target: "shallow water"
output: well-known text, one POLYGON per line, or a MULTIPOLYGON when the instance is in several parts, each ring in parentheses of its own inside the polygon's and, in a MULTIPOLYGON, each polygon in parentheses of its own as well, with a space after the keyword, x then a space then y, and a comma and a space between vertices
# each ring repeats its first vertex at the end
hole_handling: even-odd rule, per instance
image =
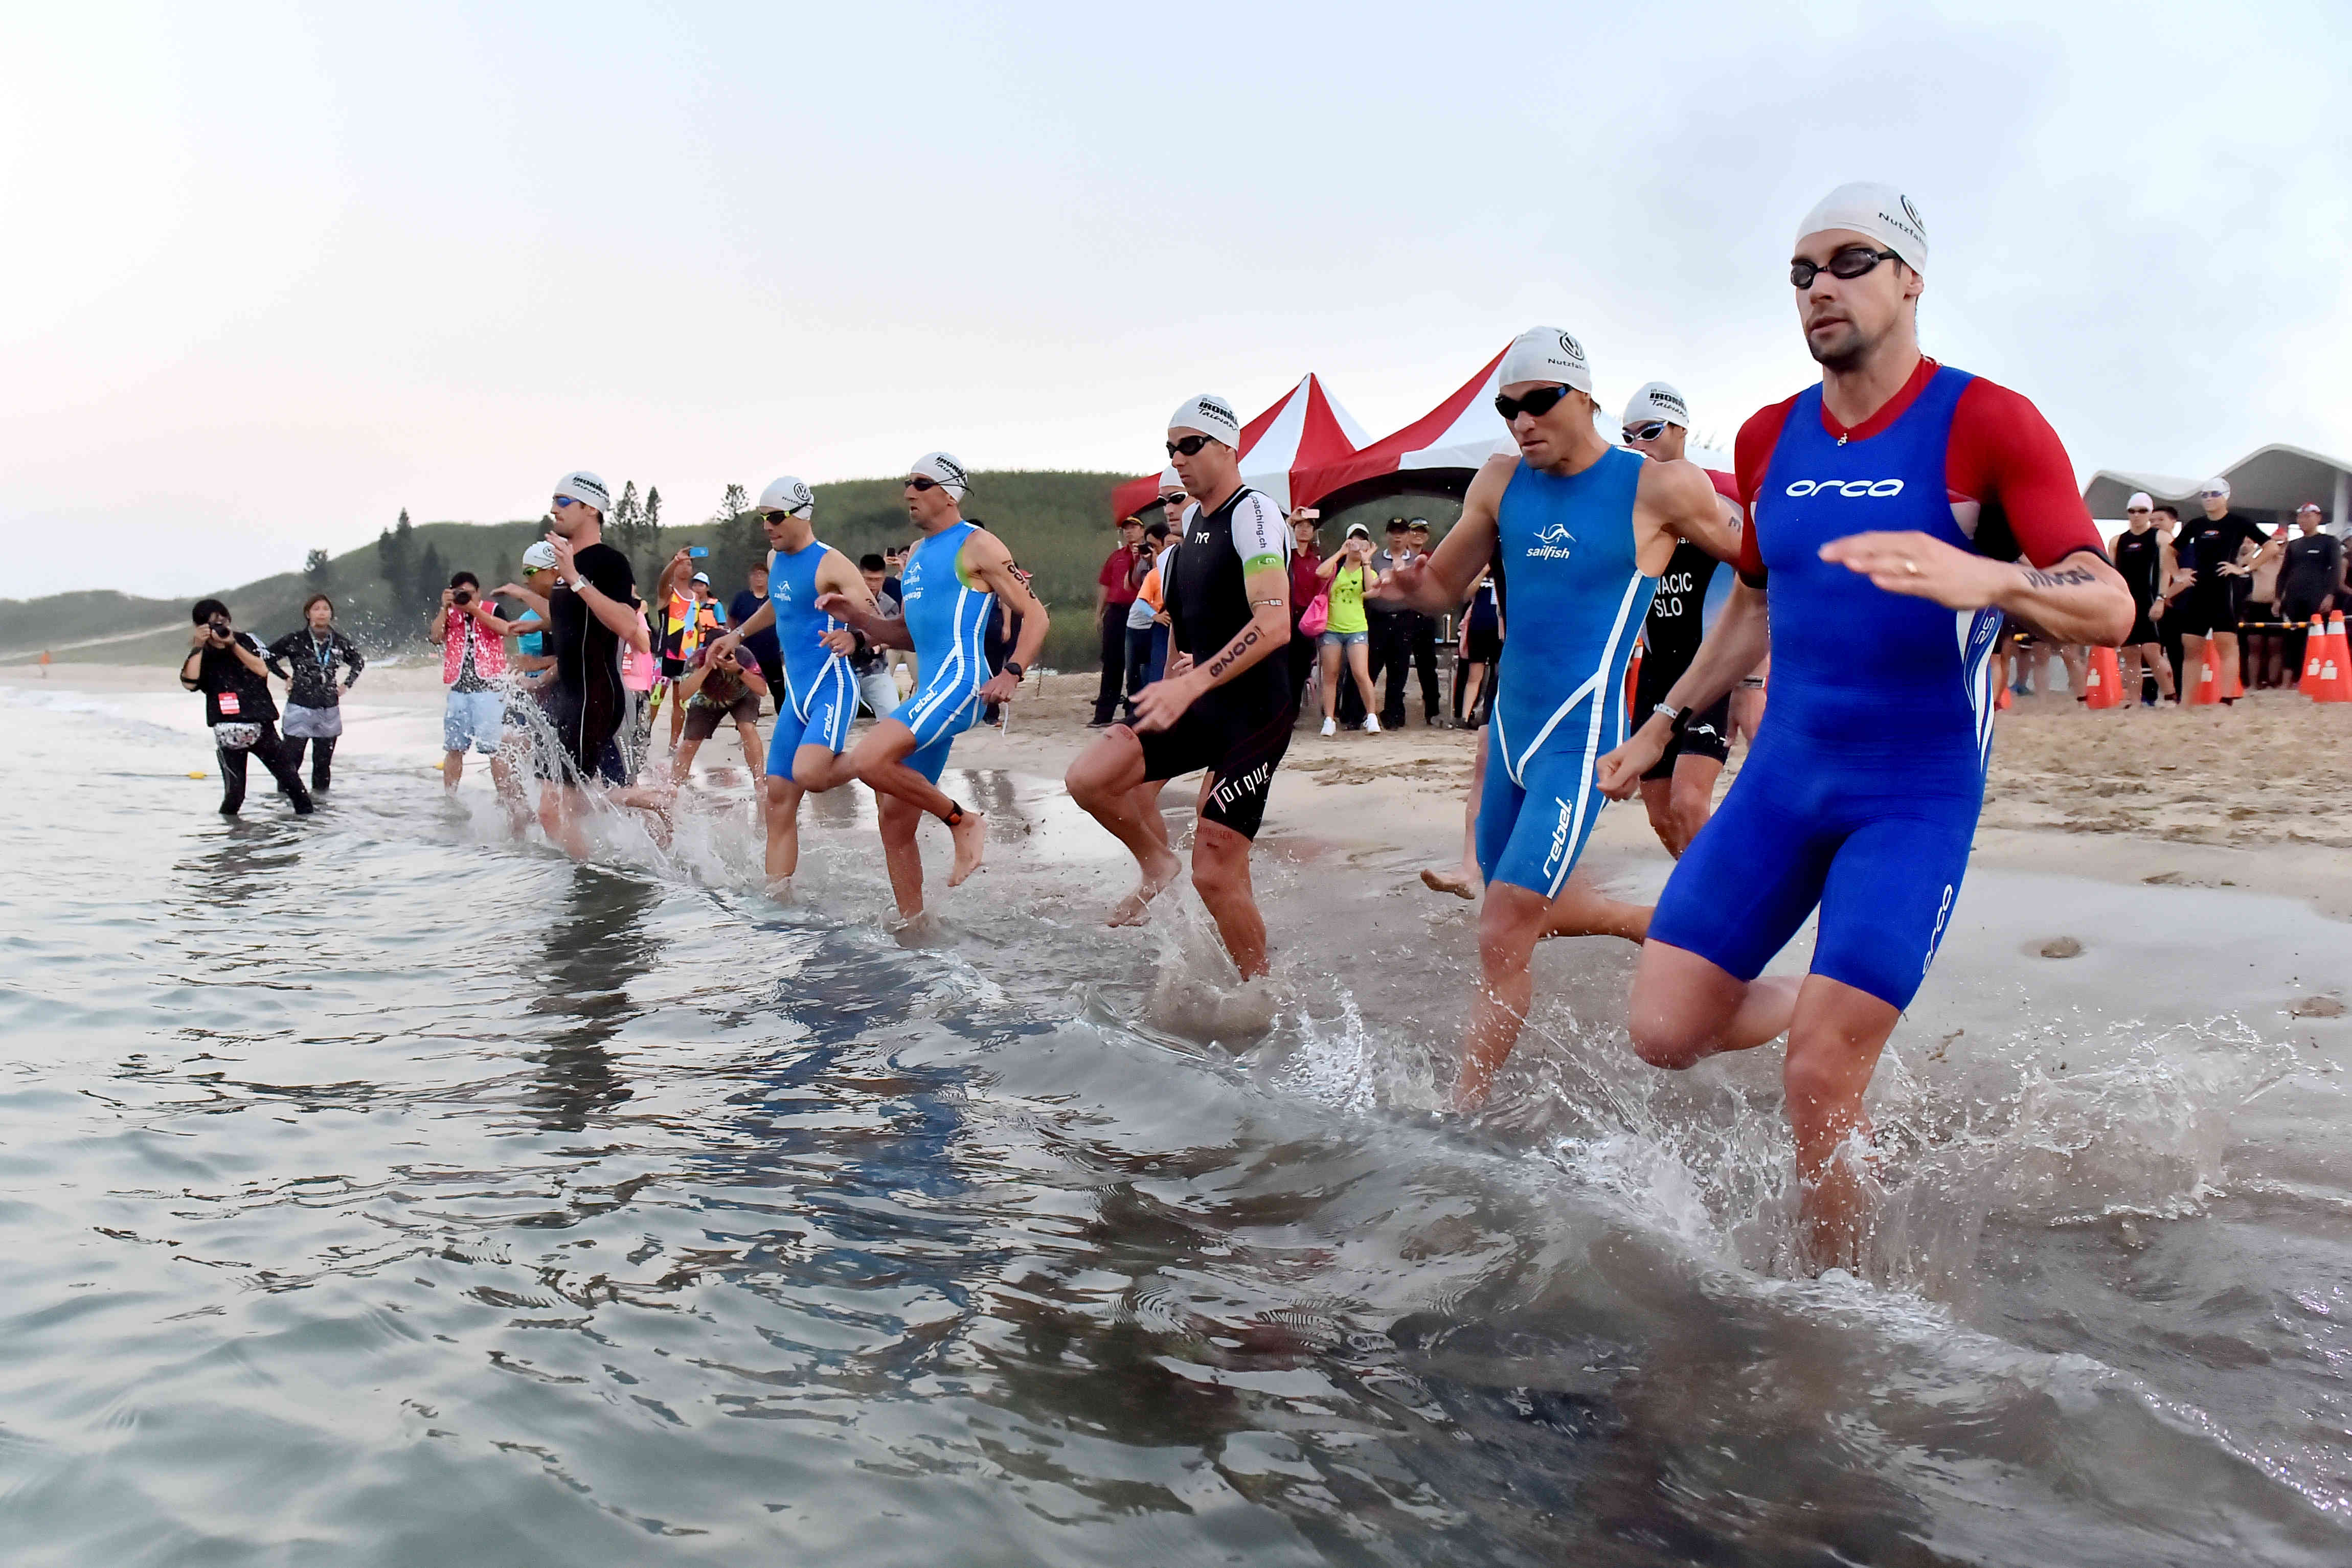
POLYGON ((179 700, 5 694, 19 784, 0 928, 0 1531, 9 1563, 2343 1563, 2352 1553, 2352 1158, 2341 1073, 2352 1029, 2287 1009, 2352 974, 2352 930, 2252 894, 1979 874, 1876 1092, 1887 1188, 1867 1281, 1791 1277, 1786 1143, 1769 1051, 1670 1078, 1632 1061, 1615 1028, 1628 952, 1596 942, 1547 947, 1537 1023, 1490 1116, 1466 1127, 1432 1116, 1471 954, 1466 906, 1420 891, 1408 856, 1269 832, 1262 872, 1279 969, 1265 995, 1226 998, 1196 916, 1178 908, 1145 932, 1099 927, 1118 869, 1047 786, 1002 776, 950 776, 993 814, 992 863, 922 933, 893 934, 866 810, 845 797, 818 803, 793 903, 762 897, 748 813, 693 815, 667 852, 616 826, 604 869, 509 839, 477 779, 452 808, 421 768, 438 742, 415 716, 356 711, 331 802, 304 823, 258 788, 239 822, 214 817, 209 751, 179 700), (2063 935, 2086 950, 2060 963, 2032 951, 2063 935))

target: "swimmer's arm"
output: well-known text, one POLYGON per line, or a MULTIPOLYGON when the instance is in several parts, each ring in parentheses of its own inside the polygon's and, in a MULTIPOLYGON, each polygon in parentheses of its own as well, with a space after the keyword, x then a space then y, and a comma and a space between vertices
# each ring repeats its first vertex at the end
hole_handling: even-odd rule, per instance
POLYGON ((500 585, 495 591, 499 595, 514 599, 521 602, 544 621, 551 613, 547 600, 542 594, 516 583, 509 582, 500 585))
POLYGON ((1664 533, 1670 537, 1665 549, 1655 554, 1656 571, 1651 571, 1649 559, 1639 563, 1649 576, 1664 570, 1672 554, 1671 539, 1686 539, 1719 561, 1737 565, 1740 550, 1740 530, 1735 519, 1737 510, 1718 494, 1704 471, 1684 459, 1675 463, 1653 464, 1641 475, 1642 502, 1654 503, 1664 533))
MULTIPOLYGON (((1024 671, 1034 666, 1049 628, 1049 615, 1045 606, 1013 571, 1013 561, 1006 547, 992 535, 980 530, 968 538, 961 559, 972 576, 998 598, 1001 608, 1020 617, 1020 635, 1007 663, 1020 664, 1024 671)), ((1008 669, 1001 671, 979 688, 982 701, 1002 702, 1013 696, 1021 680, 1008 669)))
POLYGON ((1601 758, 1595 768, 1595 781, 1611 799, 1626 800, 1638 788, 1643 775, 1659 760, 1672 738, 1673 714, 1685 709, 1703 709, 1726 696, 1769 652, 1770 638, 1767 591, 1738 578, 1714 629, 1706 633, 1689 667, 1666 693, 1662 705, 1670 712, 1645 716, 1624 742, 1601 758))
POLYGON ((1435 549, 1384 575, 1376 595, 1368 585, 1366 598, 1377 598, 1390 606, 1412 610, 1435 617, 1452 613, 1461 605, 1482 568, 1491 565, 1497 545, 1496 517, 1499 501, 1518 463, 1517 455, 1501 455, 1489 459, 1472 480, 1459 520, 1435 549))
POLYGON ((1956 611, 1996 608, 2053 643, 2117 646, 2129 632, 2135 612, 2128 588, 2112 566, 2089 547, 2069 552, 2046 569, 1989 559, 1918 532, 1879 532, 1850 536, 1822 546, 1821 559, 1866 576, 1882 591, 1927 599, 1956 611))
POLYGON ((1291 638, 1287 567, 1278 557, 1244 573, 1244 587, 1251 606, 1251 620, 1222 648, 1208 659, 1144 688, 1135 700, 1137 731, 1150 732, 1167 729, 1207 691, 1225 684, 1289 645, 1291 638))
MULTIPOLYGON (((879 618, 879 608, 865 582, 862 573, 852 569, 844 554, 833 550, 820 566, 814 580, 820 602, 828 595, 837 595, 869 618, 879 618)), ((833 652, 843 654, 855 653, 859 634, 845 630, 825 632, 819 639, 833 652)), ((737 640, 758 627, 761 614, 772 621, 773 601, 769 599, 740 630, 737 640)))
POLYGON ((649 652, 651 640, 644 617, 631 605, 616 601, 588 580, 580 577, 574 583, 574 591, 600 622, 625 644, 638 652, 649 652))
MULTIPOLYGON (((914 644, 907 621, 902 617, 882 616, 868 597, 862 603, 842 592, 820 592, 815 601, 815 609, 843 622, 864 638, 870 647, 913 650, 914 644)), ((759 614, 745 622, 746 632, 761 629, 759 614)), ((772 601, 761 611, 772 624, 772 601)), ((856 586, 863 589, 862 577, 856 586)))

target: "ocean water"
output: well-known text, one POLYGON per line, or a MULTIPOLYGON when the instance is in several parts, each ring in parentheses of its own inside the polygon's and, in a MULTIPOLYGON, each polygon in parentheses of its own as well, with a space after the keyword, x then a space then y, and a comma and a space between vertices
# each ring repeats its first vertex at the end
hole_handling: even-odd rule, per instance
POLYGON ((2352 1160, 2345 1091, 2352 930, 2252 894, 1979 873, 1875 1091, 1885 1187, 1866 1277, 1805 1280, 1790 1262, 1790 1157, 1769 1051, 1669 1077, 1633 1061, 1617 1026, 1630 950, 1558 942, 1540 954, 1538 1015, 1490 1114, 1467 1124, 1434 1114, 1473 956, 1466 906, 1421 891, 1406 848, 1339 850, 1277 822, 1261 859, 1277 975, 1235 996, 1195 912, 1179 904, 1139 932, 1097 924, 1123 875, 1107 843, 1041 780, 950 773, 992 816, 992 864, 919 930, 894 930, 866 806, 846 794, 813 803, 792 900, 762 895, 751 815, 726 803, 687 813, 666 847, 617 821, 594 867, 509 836, 478 779, 451 804, 426 773, 437 726, 359 706, 330 801, 304 822, 257 785, 241 821, 218 819, 209 750, 184 700, 0 692, 14 743, 0 946, 0 1558, 15 1564, 1165 1563, 2336 1563, 2352 1559, 2352 1160))

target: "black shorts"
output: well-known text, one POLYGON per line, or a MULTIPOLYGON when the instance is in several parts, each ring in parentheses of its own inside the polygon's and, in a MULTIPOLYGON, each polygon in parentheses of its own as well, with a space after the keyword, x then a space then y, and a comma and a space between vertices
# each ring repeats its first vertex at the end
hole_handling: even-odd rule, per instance
POLYGON ((1491 627, 1483 629, 1474 626, 1468 631, 1466 657, 1469 662, 1483 664, 1496 662, 1499 657, 1501 640, 1498 631, 1491 627))
POLYGON ((2165 616, 2166 628, 2182 636, 2208 637, 2217 632, 2234 634, 2239 618, 2230 598, 2227 583, 2209 584, 2194 583, 2171 602, 2165 616))
MULTIPOLYGON (((1729 693, 1708 707, 1696 712, 1685 732, 1671 741, 1657 763, 1643 774, 1644 780, 1670 779, 1676 761, 1684 755, 1709 758, 1720 763, 1728 759, 1730 727, 1729 693)), ((1626 716, 1629 730, 1646 721, 1685 672, 1696 654, 1695 647, 1678 658, 1672 655, 1644 655, 1637 681, 1634 711, 1626 716)))
POLYGON ((1198 701, 1168 730, 1139 734, 1148 781, 1166 780, 1205 768, 1215 780, 1202 810, 1202 820, 1219 823, 1253 841, 1261 825, 1272 778, 1289 745, 1296 711, 1286 704, 1252 703, 1246 710, 1230 702, 1220 703, 1213 690, 1198 701))
POLYGON ((2150 602, 2136 601, 2136 613, 2134 622, 2122 645, 2135 647, 2161 642, 2162 634, 2149 615, 2150 602))
POLYGON ((714 735, 722 721, 730 721, 738 725, 756 724, 760 716, 759 698, 747 690, 725 708, 703 700, 699 695, 688 700, 685 708, 684 735, 686 739, 698 742, 706 741, 714 735))
POLYGON ((2249 632, 2276 632, 2284 630, 2284 619, 2274 604, 2250 601, 2241 607, 2239 623, 2242 630, 2249 632))
POLYGON ((557 742, 551 753, 544 745, 534 749, 534 770, 539 778, 577 786, 597 777, 615 785, 625 781, 625 768, 621 766, 616 740, 617 718, 589 711, 583 694, 556 687, 544 693, 541 703, 557 742))

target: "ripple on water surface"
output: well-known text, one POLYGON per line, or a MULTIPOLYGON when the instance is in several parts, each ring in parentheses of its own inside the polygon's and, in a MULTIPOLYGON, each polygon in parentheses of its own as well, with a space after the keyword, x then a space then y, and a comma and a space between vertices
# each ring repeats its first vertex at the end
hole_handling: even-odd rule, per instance
POLYGON ((1295 942, 1238 1053, 1194 1040, 1209 979, 1196 921, 1100 931, 1098 860, 1023 855, 1022 826, 1069 845, 1050 791, 998 777, 968 779, 1008 834, 931 939, 893 937, 860 807, 813 809, 802 903, 759 898, 748 815, 698 819, 666 853, 616 829, 614 869, 575 869, 362 753, 320 819, 215 821, 152 728, 58 708, 24 715, 28 758, 63 778, 99 754, 134 761, 98 817, 12 823, 0 1142, 0 1518, 14 1563, 849 1562, 2342 1562, 2348 1202, 2333 1086, 2277 1029, 2021 1019, 1994 980, 1899 1035, 1878 1113, 1893 1161, 1876 1285, 1785 1279, 1787 1154, 1769 1061, 1668 1079, 1640 1069, 1599 1023, 1624 973, 1612 954, 1547 952, 1547 1008, 1494 1116, 1467 1129, 1429 1116, 1470 950, 1459 915, 1385 891, 1411 868, 1366 862, 1335 883, 1305 844, 1273 845, 1265 878, 1277 931, 1347 926, 1345 957, 1295 942))

